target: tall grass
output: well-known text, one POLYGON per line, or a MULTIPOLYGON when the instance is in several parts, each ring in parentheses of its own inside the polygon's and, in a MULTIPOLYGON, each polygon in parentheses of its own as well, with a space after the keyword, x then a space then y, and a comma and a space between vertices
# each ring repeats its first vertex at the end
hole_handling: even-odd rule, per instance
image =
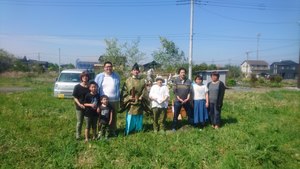
MULTIPOLYGON (((76 122, 74 106, 72 100, 60 100, 52 97, 53 84, 32 78, 28 80, 21 80, 22 84, 33 89, 29 91, 12 93, 0 93, 0 120, 0 168, 226 168, 298 168, 300 159, 300 138, 299 134, 300 124, 300 92, 287 90, 269 90, 262 92, 249 91, 245 92, 226 91, 224 107, 222 114, 223 124, 219 130, 215 130, 208 126, 201 131, 190 126, 185 126, 185 120, 182 127, 176 133, 168 132, 164 135, 152 133, 152 121, 150 116, 144 116, 145 131, 127 136, 123 135, 125 114, 118 114, 118 125, 120 129, 120 135, 107 141, 92 141, 86 144, 83 140, 75 141, 75 128, 76 122)), ((168 119, 169 126, 172 119, 168 119)))

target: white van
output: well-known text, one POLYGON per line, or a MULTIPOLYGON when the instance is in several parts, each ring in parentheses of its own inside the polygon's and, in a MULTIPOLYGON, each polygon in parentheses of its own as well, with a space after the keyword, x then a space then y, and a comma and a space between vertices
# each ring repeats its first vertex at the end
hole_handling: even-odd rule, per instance
POLYGON ((79 84, 80 82, 80 74, 85 71, 89 72, 90 80, 93 80, 95 76, 95 73, 93 72, 88 71, 85 69, 66 69, 68 70, 63 70, 58 77, 55 83, 54 88, 54 97, 63 98, 70 98, 74 97, 72 96, 75 85, 79 84))

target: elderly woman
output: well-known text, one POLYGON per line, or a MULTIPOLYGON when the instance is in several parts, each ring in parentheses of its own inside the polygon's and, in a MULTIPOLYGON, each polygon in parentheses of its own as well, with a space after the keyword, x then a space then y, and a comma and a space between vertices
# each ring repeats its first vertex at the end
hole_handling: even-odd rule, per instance
POLYGON ((152 86, 149 95, 150 100, 151 98, 151 102, 153 113, 153 125, 154 131, 156 134, 159 130, 161 134, 165 132, 165 127, 166 115, 168 106, 169 96, 170 98, 168 86, 164 85, 163 86, 164 80, 161 76, 159 76, 155 78, 156 84, 152 86))

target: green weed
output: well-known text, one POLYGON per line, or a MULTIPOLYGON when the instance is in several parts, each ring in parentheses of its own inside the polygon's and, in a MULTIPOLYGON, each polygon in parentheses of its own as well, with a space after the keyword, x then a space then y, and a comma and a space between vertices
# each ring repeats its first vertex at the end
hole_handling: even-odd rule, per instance
MULTIPOLYGON (((19 85, 26 85, 32 89, 24 92, 6 93, 0 93, 0 120, 0 168, 204 168, 225 168, 299 168, 300 138, 299 134, 300 124, 300 91, 278 90, 253 92, 236 92, 228 90, 226 94, 222 114, 222 126, 219 130, 215 130, 208 126, 201 131, 197 128, 187 126, 184 118, 181 128, 174 133, 169 130, 165 135, 152 133, 152 116, 144 116, 144 132, 135 133, 125 137, 123 133, 125 122, 125 114, 118 114, 119 136, 108 140, 94 141, 85 144, 83 140, 75 141, 75 130, 76 120, 74 107, 72 99, 61 100, 52 97, 52 83, 31 77, 31 79, 21 79, 19 85)), ((5 79, 0 84, 8 84, 13 81, 5 79)), ((168 119, 168 127, 173 120, 168 119)))

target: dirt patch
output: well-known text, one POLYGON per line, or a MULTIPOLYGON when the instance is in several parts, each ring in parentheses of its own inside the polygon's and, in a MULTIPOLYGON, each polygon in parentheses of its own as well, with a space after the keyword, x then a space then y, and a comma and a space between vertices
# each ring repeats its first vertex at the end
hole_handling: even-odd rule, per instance
POLYGON ((30 90, 33 88, 27 87, 0 87, 0 93, 6 93, 21 92, 30 90))
POLYGON ((88 144, 89 148, 87 151, 80 152, 78 156, 76 167, 77 168, 94 168, 94 166, 96 162, 95 157, 95 153, 97 152, 93 151, 92 146, 89 142, 88 144))

